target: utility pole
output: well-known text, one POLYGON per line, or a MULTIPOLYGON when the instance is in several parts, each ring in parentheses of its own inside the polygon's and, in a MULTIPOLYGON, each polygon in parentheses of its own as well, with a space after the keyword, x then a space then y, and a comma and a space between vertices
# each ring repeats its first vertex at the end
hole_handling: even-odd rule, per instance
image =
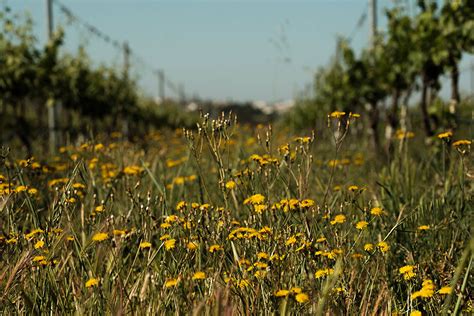
POLYGON ((162 102, 165 100, 165 75, 163 70, 161 69, 159 69, 155 71, 156 76, 157 74, 158 82, 158 95, 162 102))
MULTIPOLYGON (((56 113, 55 104, 56 100, 53 100, 53 102, 48 102, 47 105, 48 124, 49 138, 49 149, 50 153, 55 153, 57 145, 56 124, 56 113)), ((48 39, 50 42, 53 38, 53 28, 54 30, 53 21, 53 15, 52 0, 46 0, 47 28, 48 39)))
POLYGON ((371 19, 370 38, 371 43, 371 47, 374 48, 376 43, 377 29, 377 0, 369 0, 370 13, 371 19))
POLYGON ((124 63, 124 78, 126 81, 128 80, 130 64, 130 49, 129 45, 127 41, 126 40, 123 44, 124 63))
MULTIPOLYGON (((123 44, 124 64, 124 73, 123 73, 125 84, 128 84, 129 77, 130 59, 130 49, 129 45, 127 41, 126 40, 123 44)), ((122 130, 123 135, 127 137, 129 136, 129 125, 128 118, 125 117, 125 110, 126 104, 122 104, 120 113, 123 121, 122 130)))

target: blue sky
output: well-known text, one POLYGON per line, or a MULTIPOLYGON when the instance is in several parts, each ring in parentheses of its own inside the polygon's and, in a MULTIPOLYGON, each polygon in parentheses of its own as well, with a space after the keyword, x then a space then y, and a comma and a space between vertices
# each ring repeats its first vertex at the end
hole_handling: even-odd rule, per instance
MULTIPOLYGON (((187 95, 198 95, 203 98, 243 100, 260 100, 273 101, 293 98, 311 82, 314 71, 328 62, 335 49, 335 40, 337 35, 349 36, 353 31, 362 13, 367 10, 367 0, 353 0, 273 1, 267 0, 249 1, 218 1, 176 0, 172 1, 118 0, 59 0, 78 16, 112 38, 121 41, 128 41, 133 52, 148 63, 146 67, 132 59, 133 74, 140 77, 140 86, 150 95, 157 96, 157 81, 151 70, 161 67, 172 82, 184 85, 187 95)), ((122 53, 74 24, 66 27, 66 50, 75 51, 80 43, 87 44, 87 50, 94 61, 120 66, 123 62, 122 53)), ((41 44, 46 38, 45 0, 5 0, 14 11, 29 11, 35 23, 35 31, 41 44)), ((368 32, 369 18, 356 33, 352 42, 358 50, 368 44, 368 32)), ((392 0, 379 0, 379 28, 384 29, 383 9, 392 6, 392 0)), ((56 5, 54 9, 55 25, 65 25, 66 19, 56 5)), ((461 87, 467 91, 470 86, 468 72, 461 77, 461 87)), ((469 64, 470 58, 464 58, 463 67, 469 64)), ((168 95, 173 95, 171 91, 167 91, 168 95)))

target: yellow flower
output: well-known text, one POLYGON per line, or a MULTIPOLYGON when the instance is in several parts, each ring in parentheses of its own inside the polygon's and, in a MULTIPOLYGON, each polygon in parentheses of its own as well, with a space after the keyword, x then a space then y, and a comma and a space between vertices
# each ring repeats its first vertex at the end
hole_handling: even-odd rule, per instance
POLYGON ((400 268, 399 269, 399 273, 402 274, 404 279, 407 280, 408 280, 416 276, 416 273, 414 272, 415 266, 411 265, 407 265, 400 268))
POLYGON ((95 278, 91 278, 85 283, 85 287, 88 288, 95 286, 98 286, 99 282, 99 279, 95 278))
POLYGON ((18 193, 22 192, 27 191, 28 187, 26 186, 21 185, 19 186, 15 189, 16 193, 18 193))
POLYGON ((178 210, 179 211, 184 209, 185 207, 186 209, 187 203, 185 201, 181 201, 179 202, 178 202, 176 206, 176 210, 178 210))
POLYGON ((31 260, 34 262, 40 262, 45 260, 46 259, 45 256, 36 256, 31 260))
POLYGON ((368 223, 369 222, 364 221, 360 221, 356 224, 356 228, 360 230, 362 230, 367 227, 368 223))
POLYGON ((439 288, 441 289, 437 291, 437 293, 447 295, 447 294, 451 294, 452 290, 453 289, 449 286, 445 286, 441 288, 439 288))
POLYGON ((359 187, 355 185, 352 185, 348 187, 348 190, 352 192, 358 191, 359 189, 359 187))
POLYGON ((108 237, 108 233, 104 233, 103 232, 99 233, 96 233, 92 238, 93 241, 97 241, 98 242, 106 240, 108 237))
POLYGON ((321 243, 327 240, 325 237, 322 236, 320 237, 316 240, 316 242, 321 243))
POLYGON ((228 181, 225 185, 226 188, 230 190, 234 189, 236 187, 236 183, 235 182, 231 180, 232 181, 228 181))
POLYGON ((314 206, 315 204, 314 200, 308 199, 306 199, 300 202, 300 207, 302 208, 306 208, 314 206))
POLYGON ((421 225, 420 227, 419 225, 417 229, 421 231, 429 230, 430 229, 430 225, 421 225))
POLYGON ((267 205, 261 204, 256 204, 258 205, 254 205, 254 210, 257 214, 261 214, 267 209, 267 205))
POLYGON ((294 287, 289 290, 294 294, 297 294, 302 293, 302 289, 299 287, 294 287))
POLYGON ((165 241, 164 244, 166 250, 170 250, 174 248, 175 248, 175 246, 176 240, 174 239, 169 239, 165 241))
POLYGON ((113 232, 114 235, 117 236, 123 236, 127 233, 125 232, 127 231, 123 230, 114 229, 113 232))
POLYGON ((374 247, 374 245, 370 243, 368 243, 364 245, 364 250, 368 252, 373 251, 374 247))
POLYGON ((469 140, 459 140, 457 141, 452 144, 454 147, 463 146, 463 145, 467 146, 471 145, 471 141, 469 140))
POLYGON ((105 210, 105 206, 104 205, 100 205, 96 207, 95 208, 95 212, 98 212, 99 213, 104 211, 105 210))
POLYGON ((45 244, 44 241, 41 240, 37 242, 36 243, 34 246, 35 249, 38 249, 43 248, 44 244, 45 244))
POLYGON ((244 200, 244 205, 251 204, 255 205, 256 204, 261 204, 264 202, 265 198, 262 194, 256 194, 254 195, 253 195, 244 200))
POLYGON ((144 169, 140 167, 135 165, 131 165, 133 166, 128 166, 124 168, 123 173, 127 175, 136 175, 140 174, 143 170, 144 169))
POLYGON ((440 139, 447 139, 452 137, 453 135, 453 133, 449 131, 447 132, 441 133, 436 136, 440 139))
POLYGON ((318 279, 332 274, 335 271, 331 268, 327 268, 316 271, 315 275, 315 278, 318 279))
POLYGON ((296 243, 297 240, 295 236, 290 236, 286 242, 286 245, 291 245, 295 243, 296 243))
POLYGON ((378 243, 377 246, 382 253, 388 252, 390 248, 390 247, 387 242, 383 241, 382 241, 378 243))
POLYGON ((332 118, 340 118, 346 115, 346 113, 341 111, 335 111, 331 113, 330 116, 332 118))
POLYGON ((257 258, 260 259, 267 259, 267 260, 269 259, 269 255, 267 253, 263 252, 259 252, 257 255, 257 258))
POLYGON ((303 293, 300 293, 295 296, 296 301, 300 303, 304 303, 308 301, 309 300, 309 296, 307 294, 303 293))
POLYGON ((410 314, 410 316, 422 316, 422 313, 420 311, 416 310, 412 310, 410 314))
POLYGON ((379 207, 375 207, 371 209, 370 213, 375 216, 379 216, 383 214, 385 212, 379 207))
POLYGON ((334 225, 338 223, 344 223, 346 220, 346 216, 342 214, 338 214, 340 215, 336 215, 332 221, 329 222, 331 223, 329 224, 334 225))
POLYGON ((152 244, 149 242, 143 241, 145 242, 141 242, 139 245, 139 248, 142 249, 144 249, 151 248, 152 244))
POLYGON ((216 244, 212 245, 209 248, 209 252, 212 253, 218 251, 223 250, 223 249, 220 245, 216 244))
POLYGON ((188 250, 196 250, 198 248, 198 244, 195 242, 188 242, 186 246, 188 250))
POLYGON ((281 289, 283 290, 278 290, 275 294, 276 297, 285 297, 289 295, 291 293, 289 292, 291 291, 287 290, 281 289))
POLYGON ((164 283, 165 288, 175 287, 179 282, 179 278, 175 278, 173 279, 174 278, 166 280, 165 285, 164 283))
POLYGON ((422 284, 422 288, 420 290, 413 293, 412 292, 411 298, 414 299, 419 298, 417 297, 427 298, 432 297, 434 293, 435 287, 435 286, 432 280, 424 280, 422 284))
POLYGON ((199 271, 197 272, 193 275, 192 280, 202 280, 206 278, 206 274, 203 272, 199 271))

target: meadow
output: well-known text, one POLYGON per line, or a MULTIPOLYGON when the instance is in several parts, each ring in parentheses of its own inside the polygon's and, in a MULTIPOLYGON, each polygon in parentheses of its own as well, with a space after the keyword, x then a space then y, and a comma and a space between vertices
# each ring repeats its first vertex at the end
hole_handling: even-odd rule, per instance
POLYGON ((369 150, 357 114, 334 112, 328 115, 326 128, 295 136, 286 129, 260 125, 255 128, 242 125, 231 115, 212 119, 203 115, 196 129, 158 130, 139 140, 128 141, 119 133, 100 135, 80 144, 59 148, 57 155, 26 157, 19 151, 2 149, 0 164, 0 314, 192 314, 233 315, 237 314, 398 315, 470 314, 474 312, 472 262, 474 254, 473 223, 473 174, 471 142, 450 132, 438 134, 427 143, 423 136, 410 131, 399 131, 395 134, 390 159, 369 150))

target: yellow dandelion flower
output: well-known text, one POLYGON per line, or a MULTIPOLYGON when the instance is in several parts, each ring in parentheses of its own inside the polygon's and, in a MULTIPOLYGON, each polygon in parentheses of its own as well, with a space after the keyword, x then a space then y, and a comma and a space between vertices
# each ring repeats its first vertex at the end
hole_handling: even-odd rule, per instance
POLYGON ((251 204, 255 205, 256 204, 261 204, 264 202, 265 198, 262 194, 256 194, 254 195, 253 195, 244 200, 244 205, 251 204))
POLYGON ((352 192, 358 191, 359 189, 359 187, 355 185, 352 185, 348 187, 348 190, 352 192))
POLYGON ((332 274, 335 271, 331 268, 324 268, 326 269, 321 269, 316 271, 315 274, 315 278, 318 279, 332 274))
POLYGON ((34 247, 35 249, 39 249, 43 248, 45 243, 43 242, 45 241, 40 240, 39 241, 35 243, 34 247))
POLYGON ((236 183, 235 182, 231 180, 232 181, 228 181, 225 185, 226 188, 230 190, 234 189, 236 187, 236 183))
POLYGON ((188 242, 186 246, 187 249, 190 250, 196 250, 198 247, 198 243, 194 242, 188 242))
POLYGON ((366 221, 360 221, 356 224, 356 228, 360 230, 361 230, 365 229, 368 225, 368 222, 366 221))
POLYGON ((203 272, 199 271, 195 273, 194 274, 192 278, 192 280, 202 280, 206 278, 206 274, 203 272))
POLYGON ((291 236, 287 239, 286 244, 287 245, 291 245, 295 243, 296 243, 297 240, 295 236, 291 236))
POLYGON ((98 242, 103 241, 107 239, 108 239, 108 233, 100 232, 101 233, 96 233, 92 238, 92 240, 98 242))
POLYGON ((425 231, 430 229, 430 225, 421 225, 420 227, 419 225, 417 229, 421 231, 425 231))
POLYGON ((95 278, 91 278, 85 283, 85 287, 88 288, 92 287, 100 285, 99 284, 99 279, 95 278))
POLYGON ((300 207, 303 208, 308 208, 314 206, 315 204, 314 200, 308 199, 306 199, 300 202, 300 207))
POLYGON ((260 259, 264 259, 268 260, 269 259, 269 255, 267 253, 263 252, 259 252, 257 255, 257 258, 260 259))
POLYGON ((295 296, 295 300, 300 303, 304 303, 308 301, 309 301, 309 296, 305 293, 300 293, 295 296))
POLYGON ((332 118, 338 118, 338 119, 346 115, 346 113, 341 111, 336 111, 332 112, 329 116, 332 118))
POLYGON ((238 286, 242 289, 248 287, 250 285, 250 281, 244 279, 242 280, 239 282, 238 281, 238 286))
POLYGON ((170 250, 174 248, 175 248, 176 240, 174 239, 169 239, 165 241, 164 244, 166 250, 170 250))
POLYGON ((378 243, 377 246, 382 253, 385 253, 389 251, 390 247, 387 242, 383 241, 382 241, 378 243))
POLYGON ((472 142, 469 140, 459 140, 455 142, 452 145, 455 147, 463 146, 467 146, 471 145, 472 142))
POLYGON ((370 243, 368 243, 364 245, 364 250, 368 252, 369 252, 373 251, 374 247, 374 245, 370 243))
POLYGON ((114 229, 113 231, 113 235, 118 236, 123 236, 127 233, 125 232, 127 231, 123 230, 114 229))
POLYGON ((294 293, 292 294, 297 294, 302 293, 302 289, 299 287, 294 287, 290 289, 290 292, 294 293))
POLYGON ((32 261, 35 262, 40 262, 45 260, 46 259, 45 256, 39 255, 41 256, 37 256, 33 257, 32 261))
POLYGON ((212 244, 209 248, 209 252, 211 253, 215 253, 214 252, 223 250, 223 247, 219 246, 221 245, 215 244, 213 246, 212 244))
POLYGON ((176 206, 176 210, 180 211, 184 209, 185 207, 186 209, 187 203, 185 201, 182 201, 178 202, 176 206))
POLYGON ((316 240, 316 242, 321 243, 327 240, 325 237, 322 236, 320 237, 316 240))
POLYGON ((382 208, 378 207, 375 207, 371 209, 370 213, 375 216, 379 216, 383 214, 384 212, 382 208))
POLYGON ((399 269, 399 273, 403 275, 403 277, 405 280, 409 280, 417 275, 416 274, 414 271, 415 267, 416 266, 411 265, 407 265, 400 268, 399 269))
POLYGON ((341 223, 344 223, 346 220, 346 216, 342 214, 338 214, 340 215, 336 215, 332 221, 330 221, 330 224, 333 225, 341 223))
POLYGON ((19 185, 21 186, 16 187, 15 192, 18 193, 23 192, 28 190, 28 187, 23 185, 19 185))
POLYGON ((164 283, 165 288, 175 287, 179 282, 179 278, 174 278, 166 280, 165 285, 164 283))
POLYGON ((95 207, 94 211, 100 213, 104 211, 105 210, 105 206, 104 205, 100 205, 96 207, 95 207))
POLYGON ((276 291, 274 295, 277 297, 285 297, 289 295, 290 293, 290 291, 288 290, 280 289, 282 290, 278 290, 277 293, 276 291))
POLYGON ((447 139, 452 137, 453 135, 453 133, 449 131, 448 132, 444 132, 437 135, 438 138, 441 139, 447 139))
POLYGON ((419 298, 417 297, 427 298, 432 297, 434 294, 435 286, 432 280, 424 280, 422 284, 422 288, 420 290, 413 293, 412 292, 411 298, 414 299, 419 298))
POLYGON ((452 290, 453 289, 449 286, 445 286, 441 288, 437 291, 437 293, 445 295, 451 294, 452 290))
POLYGON ((150 242, 144 241, 145 242, 141 242, 139 245, 139 248, 142 249, 146 249, 151 248, 152 244, 150 242))
POLYGON ((135 165, 131 165, 133 166, 128 166, 124 168, 123 173, 127 175, 136 175, 140 174, 143 170, 144 169, 140 167, 135 165))
POLYGON ((412 310, 410 313, 410 316, 422 316, 422 313, 420 311, 416 310, 412 310))

